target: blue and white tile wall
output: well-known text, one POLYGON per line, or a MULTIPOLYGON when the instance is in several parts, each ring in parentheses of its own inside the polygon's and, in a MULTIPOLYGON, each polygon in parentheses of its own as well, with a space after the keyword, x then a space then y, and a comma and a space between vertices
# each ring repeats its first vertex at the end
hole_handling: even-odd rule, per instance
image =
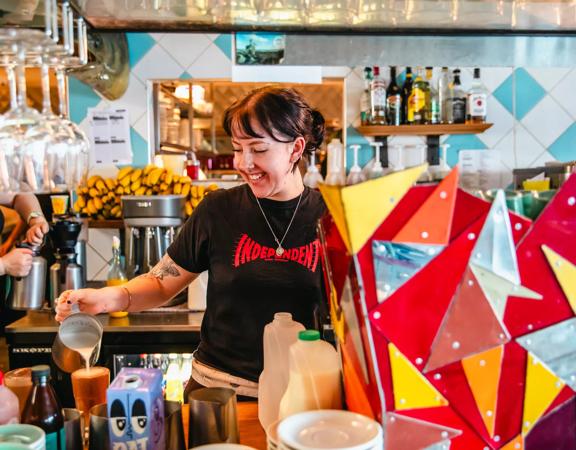
MULTIPOLYGON (((553 160, 568 161, 576 158, 576 69, 555 68, 537 69, 519 67, 515 68, 482 68, 482 81, 489 93, 488 120, 495 125, 482 135, 443 136, 443 142, 450 144, 448 161, 452 166, 458 159, 460 149, 473 149, 498 152, 505 184, 511 180, 511 168, 537 166, 553 160)), ((200 78, 231 78, 232 35, 226 34, 128 33, 128 39, 131 70, 128 89, 121 99, 111 102, 102 98, 89 87, 71 77, 69 82, 71 118, 86 127, 86 114, 89 107, 105 108, 109 107, 128 108, 130 118, 134 165, 143 165, 147 162, 148 152, 146 139, 148 134, 146 95, 146 83, 147 79, 200 78)), ((323 75, 329 77, 344 77, 346 81, 347 131, 347 144, 362 143, 361 163, 366 163, 372 156, 367 140, 354 129, 359 123, 359 98, 363 88, 362 67, 323 67, 323 75)), ((109 230, 90 230, 88 254, 88 279, 105 279, 107 262, 111 257, 111 236, 116 232, 109 230)), ((392 138, 391 143, 410 144, 423 142, 421 138, 403 138, 392 138)), ((115 173, 116 167, 94 167, 92 172, 111 176, 115 173)), ((464 87, 468 87, 472 77, 472 68, 463 68, 462 80, 464 87)), ((397 156, 393 154, 389 156, 393 162, 397 156)), ((414 154, 409 160, 419 157, 414 154)))

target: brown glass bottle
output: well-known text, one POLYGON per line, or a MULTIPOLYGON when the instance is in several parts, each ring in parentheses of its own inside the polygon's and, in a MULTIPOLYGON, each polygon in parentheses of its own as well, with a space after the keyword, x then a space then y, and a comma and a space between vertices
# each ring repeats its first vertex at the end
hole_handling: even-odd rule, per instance
POLYGON ((52 387, 49 383, 50 371, 50 367, 46 365, 32 366, 32 376, 33 386, 23 411, 22 416, 22 423, 34 425, 43 429, 46 434, 46 450, 65 450, 66 444, 65 440, 64 421, 62 409, 52 387))

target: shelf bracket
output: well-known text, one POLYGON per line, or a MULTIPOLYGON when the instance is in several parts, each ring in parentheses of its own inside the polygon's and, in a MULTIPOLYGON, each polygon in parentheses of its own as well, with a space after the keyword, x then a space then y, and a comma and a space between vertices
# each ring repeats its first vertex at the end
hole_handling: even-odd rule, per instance
POLYGON ((388 136, 375 136, 374 138, 375 142, 380 142, 382 145, 380 153, 380 161, 383 168, 385 168, 389 167, 388 148, 388 136))
POLYGON ((429 165, 439 165, 439 157, 440 135, 430 135, 426 136, 427 154, 427 161, 429 165))

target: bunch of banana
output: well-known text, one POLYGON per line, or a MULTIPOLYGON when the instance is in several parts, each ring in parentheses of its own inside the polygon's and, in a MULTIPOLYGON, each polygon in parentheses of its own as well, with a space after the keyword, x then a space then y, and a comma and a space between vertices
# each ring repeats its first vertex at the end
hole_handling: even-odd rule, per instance
POLYGON ((177 194, 186 196, 186 214, 189 216, 207 193, 219 189, 215 183, 206 187, 202 185, 192 185, 192 180, 188 177, 175 174, 169 170, 151 165, 142 168, 125 167, 119 170, 116 179, 106 178, 96 175, 89 178, 86 185, 77 189, 78 196, 74 206, 74 211, 100 219, 120 218, 122 214, 120 196, 125 195, 162 195, 177 194))

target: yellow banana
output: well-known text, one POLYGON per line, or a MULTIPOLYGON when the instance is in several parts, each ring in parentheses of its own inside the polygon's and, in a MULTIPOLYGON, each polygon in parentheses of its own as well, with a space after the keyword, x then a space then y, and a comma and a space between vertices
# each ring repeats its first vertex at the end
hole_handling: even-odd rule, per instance
POLYGON ((183 184, 182 187, 181 191, 181 195, 185 196, 186 197, 189 195, 191 186, 190 184, 183 184))
POLYGON ((131 190, 134 192, 140 188, 141 186, 141 181, 142 180, 138 179, 134 181, 133 181, 131 185, 131 190))
POLYGON ((156 168, 157 167, 153 164, 149 164, 144 168, 143 173, 146 177, 152 170, 156 168))
POLYGON ((93 215, 97 213, 97 211, 94 204, 94 200, 93 199, 89 199, 86 207, 89 215, 93 215))
POLYGON ((182 184, 178 183, 176 183, 173 188, 173 193, 177 195, 179 195, 181 193, 182 189, 182 184))
POLYGON ((148 195, 152 195, 153 193, 153 189, 149 187, 148 189, 147 187, 145 194, 148 195))
POLYGON ((132 192, 130 186, 131 185, 129 185, 124 188, 124 194, 126 195, 130 195, 132 192))
POLYGON ((192 180, 187 176, 182 176, 179 181, 184 184, 191 184, 192 180))
POLYGON ((192 185, 191 190, 191 194, 193 198, 197 198, 198 196, 198 186, 196 185, 192 185))
POLYGON ((191 203, 194 209, 195 208, 196 208, 200 202, 201 200, 197 198, 193 198, 191 201, 191 203))
POLYGON ((174 174, 173 177, 173 181, 171 182, 175 183, 178 183, 180 180, 181 176, 177 174, 174 174))
POLYGON ((121 195, 125 194, 124 193, 124 187, 120 185, 116 189, 116 194, 121 195))
POLYGON ((157 184, 161 176, 164 172, 164 169, 160 168, 155 168, 149 175, 149 184, 153 186, 157 184))
POLYGON ((131 184, 130 176, 125 176, 124 178, 120 179, 120 185, 124 187, 125 188, 131 184))
POLYGON ((209 190, 207 191, 214 191, 219 189, 218 185, 213 183, 209 185, 208 185, 207 189, 209 190))
POLYGON ((136 190, 134 191, 135 195, 139 196, 141 195, 145 195, 147 188, 145 186, 141 186, 143 187, 140 187, 136 190))
POLYGON ((134 182, 139 179, 142 174, 142 169, 136 169, 131 173, 130 178, 131 182, 134 182))
POLYGON ((105 181, 106 187, 107 185, 108 190, 112 190, 115 189, 117 183, 116 180, 115 180, 111 178, 106 178, 105 181))
POLYGON ((126 166, 119 170, 119 171, 116 178, 119 180, 123 178, 131 173, 133 169, 131 166, 126 166))
POLYGON ((96 182, 95 187, 97 188, 100 193, 104 193, 108 191, 106 184, 103 179, 101 179, 96 182))
POLYGON ((101 178, 99 175, 94 175, 90 177, 87 182, 88 188, 91 188, 95 186, 97 181, 102 179, 101 178))
POLYGON ((168 189, 168 184, 165 182, 164 182, 160 184, 160 190, 162 191, 168 189))
POLYGON ((168 170, 167 170, 165 179, 163 180, 165 184, 169 185, 172 184, 172 183, 174 179, 174 175, 172 171, 168 170))
POLYGON ((99 197, 95 197, 93 200, 94 207, 98 210, 101 210, 103 207, 104 206, 102 201, 99 197))
POLYGON ((205 186, 203 185, 198 185, 198 196, 201 200, 205 194, 205 186))
POLYGON ((97 189, 93 187, 94 188, 90 188, 89 193, 90 197, 95 197, 100 195, 100 193, 97 189))
POLYGON ((185 207, 185 211, 187 216, 190 216, 192 214, 193 210, 192 204, 190 202, 186 202, 185 207))
POLYGON ((113 216, 114 214, 114 216, 119 212, 121 212, 121 207, 120 205, 116 205, 112 207, 110 211, 113 216))
POLYGON ((79 208, 82 208, 86 206, 86 200, 84 196, 80 195, 80 197, 79 195, 76 202, 79 206, 79 208))

